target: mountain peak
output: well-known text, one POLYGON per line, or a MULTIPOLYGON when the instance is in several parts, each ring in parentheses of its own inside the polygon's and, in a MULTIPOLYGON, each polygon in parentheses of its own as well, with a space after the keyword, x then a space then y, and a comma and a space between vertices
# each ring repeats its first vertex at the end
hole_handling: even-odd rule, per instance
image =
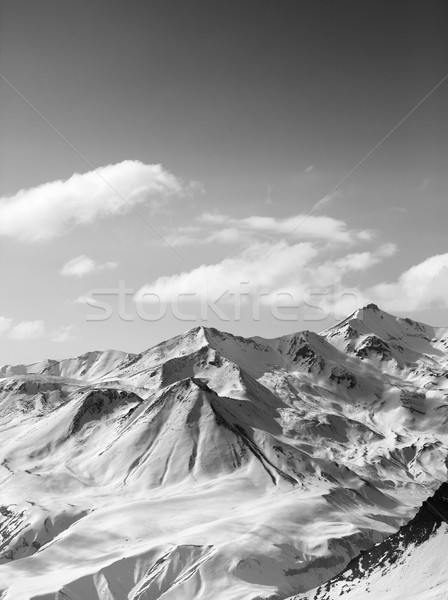
POLYGON ((393 319, 397 318, 382 310, 375 303, 370 303, 357 309, 346 317, 341 321, 321 332, 321 335, 327 336, 326 335, 340 330, 349 326, 353 328, 355 322, 364 323, 373 319, 383 319, 386 317, 393 319))
POLYGON ((376 303, 370 303, 358 309, 347 318, 351 318, 355 317, 362 320, 370 316, 374 316, 377 318, 384 318, 384 316, 395 318, 394 316, 381 309, 376 303))
POLYGON ((377 305, 373 303, 369 303, 369 304, 362 308, 368 310, 369 309, 377 311, 380 310, 378 306, 377 305))
POLYGON ((345 352, 356 355, 361 358, 375 358, 385 362, 393 359, 400 368, 412 365, 418 360, 425 356, 441 356, 446 352, 443 338, 446 337, 446 330, 441 328, 435 328, 424 323, 407 318, 398 317, 382 310, 374 302, 358 309, 341 322, 321 333, 329 342, 345 352))

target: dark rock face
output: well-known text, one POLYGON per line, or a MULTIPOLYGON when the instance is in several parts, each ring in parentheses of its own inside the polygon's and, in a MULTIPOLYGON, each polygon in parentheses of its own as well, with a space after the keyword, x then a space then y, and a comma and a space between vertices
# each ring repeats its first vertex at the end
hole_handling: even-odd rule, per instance
POLYGON ((389 360, 393 357, 389 345, 385 341, 381 339, 376 336, 372 335, 367 338, 361 347, 357 350, 356 355, 361 358, 368 358, 372 353, 376 354, 380 356, 382 360, 389 360))
POLYGON ((368 310, 379 311, 379 307, 375 304, 373 303, 371 303, 364 307, 364 309, 368 310))
POLYGON ((69 434, 73 435, 79 432, 86 423, 97 420, 113 412, 116 407, 121 404, 139 403, 143 400, 134 393, 111 388, 91 390, 84 398, 76 414, 73 419, 69 434))
POLYGON ((353 389, 357 384, 357 379, 353 374, 346 370, 340 367, 334 367, 331 371, 329 376, 329 380, 334 382, 338 385, 344 385, 350 389, 353 389))

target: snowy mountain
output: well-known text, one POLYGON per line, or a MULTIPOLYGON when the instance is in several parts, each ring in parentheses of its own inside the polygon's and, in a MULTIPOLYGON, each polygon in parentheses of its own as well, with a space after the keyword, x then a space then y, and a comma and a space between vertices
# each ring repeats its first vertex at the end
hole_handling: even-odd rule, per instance
POLYGON ((448 484, 444 483, 431 498, 425 501, 415 517, 407 524, 401 527, 399 531, 354 559, 343 572, 325 584, 305 595, 296 596, 288 600, 331 600, 342 597, 347 600, 362 600, 372 598, 380 598, 384 600, 398 600, 404 598, 411 600, 446 600, 448 585, 448 572, 446 568, 446 558, 448 550, 448 484))
POLYGON ((394 534, 447 478, 448 440, 448 329, 438 329, 407 319, 397 318, 370 304, 321 334, 306 331, 269 340, 258 337, 247 339, 200 326, 135 356, 113 351, 90 353, 74 359, 0 368, 0 591, 2 600, 54 599, 56 593, 68 600, 230 600, 281 599, 313 590, 339 573, 360 552, 394 534))

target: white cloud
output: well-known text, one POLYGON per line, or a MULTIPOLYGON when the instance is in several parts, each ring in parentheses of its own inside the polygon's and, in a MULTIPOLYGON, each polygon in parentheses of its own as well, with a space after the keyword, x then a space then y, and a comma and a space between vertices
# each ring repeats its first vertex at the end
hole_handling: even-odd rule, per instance
POLYGON ((373 286, 365 291, 366 298, 373 301, 386 310, 395 311, 417 311, 435 307, 442 308, 448 307, 448 253, 435 255, 403 272, 394 283, 384 282, 373 286))
POLYGON ((182 227, 178 227, 173 231, 169 233, 164 236, 164 240, 158 240, 155 242, 157 246, 165 245, 166 242, 175 247, 195 245, 201 241, 199 237, 201 230, 201 228, 197 226, 186 226, 182 227))
POLYGON ((79 277, 103 270, 115 269, 119 264, 115 262, 98 263, 89 257, 82 255, 72 259, 65 263, 60 272, 64 276, 72 276, 79 277))
POLYGON ((0 316, 0 335, 1 335, 9 331, 11 327, 12 323, 12 319, 2 316, 0 316))
POLYGON ((9 338, 15 340, 19 341, 23 341, 30 340, 43 337, 45 334, 45 326, 44 321, 40 320, 35 320, 33 321, 22 321, 13 326, 12 327, 9 332, 9 338))
POLYGON ((75 339, 75 334, 77 330, 76 326, 72 325, 67 325, 55 330, 51 332, 50 337, 51 341, 55 342, 60 343, 68 341, 75 339))
POLYGON ((241 219, 237 219, 220 213, 203 213, 196 218, 199 225, 177 228, 165 234, 165 239, 173 246, 189 246, 216 243, 225 244, 241 244, 248 247, 256 243, 286 239, 297 242, 311 240, 337 244, 351 244, 368 241, 373 238, 373 232, 369 230, 350 230, 344 221, 330 217, 301 214, 281 219, 268 216, 251 216, 241 219))
POLYGON ((317 252, 310 243, 302 243, 292 246, 282 245, 267 262, 266 255, 273 246, 266 244, 258 244, 253 246, 238 257, 228 258, 217 264, 202 265, 190 271, 170 276, 163 276, 140 289, 136 296, 136 301, 150 301, 159 299, 165 302, 176 302, 180 296, 213 300, 227 294, 240 294, 243 289, 250 289, 253 293, 267 292, 271 293, 283 287, 285 283, 294 278, 297 286, 299 279, 295 275, 308 264, 317 252))
POLYGON ((26 190, 22 189, 13 196, 0 197, 0 235, 30 242, 50 239, 61 236, 75 226, 88 224, 98 219, 128 213, 132 208, 144 203, 155 208, 172 196, 184 195, 197 188, 194 183, 185 185, 160 165, 146 165, 139 161, 128 160, 114 165, 110 165, 82 174, 75 174, 68 179, 51 182, 26 190))
POLYGON ((268 236, 274 238, 279 236, 298 241, 310 239, 328 241, 339 243, 351 243, 372 239, 373 233, 368 230, 357 231, 348 229, 345 222, 331 217, 301 214, 281 219, 264 216, 252 216, 241 219, 236 219, 220 214, 206 214, 199 216, 199 221, 207 225, 236 230, 246 235, 268 236))
POLYGON ((327 250, 309 241, 291 245, 283 243, 272 252, 275 247, 272 243, 255 243, 235 257, 229 257, 216 264, 201 265, 191 270, 174 275, 161 277, 142 287, 134 298, 138 302, 153 302, 174 303, 187 300, 197 300, 208 302, 215 302, 219 299, 230 301, 236 297, 242 302, 248 293, 258 296, 262 304, 268 304, 278 300, 281 295, 288 294, 297 303, 301 303, 313 293, 324 295, 327 302, 334 301, 334 291, 326 291, 331 287, 336 288, 339 294, 345 275, 367 269, 391 256, 397 250, 393 244, 386 244, 371 252, 352 253, 337 259, 326 258, 327 250))
POLYGON ((198 220, 203 222, 207 224, 218 225, 232 223, 237 223, 238 220, 219 213, 204 213, 199 216, 198 220))
POLYGON ((370 251, 349 254, 335 261, 335 263, 342 271, 362 271, 382 262, 386 258, 393 256, 396 253, 397 249, 396 245, 392 243, 382 244, 375 252, 368 252, 370 251))
POLYGON ((46 329, 45 322, 41 320, 20 321, 15 323, 13 319, 0 316, 0 335, 7 334, 7 338, 17 341, 26 341, 45 337, 54 342, 63 342, 72 340, 77 329, 76 325, 71 325, 63 326, 48 333, 46 329))
POLYGON ((247 244, 251 242, 253 238, 252 238, 240 230, 235 228, 223 228, 217 230, 213 232, 205 238, 204 243, 213 243, 234 244, 243 242, 247 244))

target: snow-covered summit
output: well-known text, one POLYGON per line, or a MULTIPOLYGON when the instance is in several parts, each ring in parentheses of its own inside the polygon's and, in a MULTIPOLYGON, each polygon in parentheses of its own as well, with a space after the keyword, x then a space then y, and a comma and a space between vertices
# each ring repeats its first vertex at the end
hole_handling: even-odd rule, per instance
POLYGON ((426 358, 432 360, 445 357, 448 339, 448 328, 436 328, 414 320, 394 316, 382 310, 376 304, 370 304, 357 310, 341 322, 321 333, 330 343, 347 353, 354 354, 362 358, 384 361, 393 361, 401 368, 415 364, 418 360, 426 358))

